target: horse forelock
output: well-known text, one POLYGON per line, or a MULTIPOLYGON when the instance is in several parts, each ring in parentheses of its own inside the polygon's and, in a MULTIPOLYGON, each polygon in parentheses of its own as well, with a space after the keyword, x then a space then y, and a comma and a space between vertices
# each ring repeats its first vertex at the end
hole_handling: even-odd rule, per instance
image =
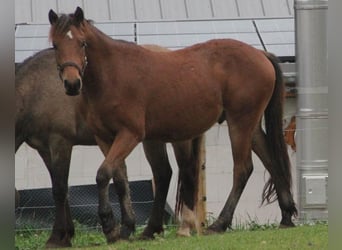
MULTIPOLYGON (((78 27, 79 25, 79 24, 75 22, 74 15, 75 14, 61 14, 58 19, 56 23, 51 27, 49 36, 49 40, 51 41, 53 36, 60 35, 64 35, 70 30, 70 26, 74 25, 74 26, 78 27)), ((94 21, 88 20, 84 20, 88 23, 92 24, 93 22, 94 21)))

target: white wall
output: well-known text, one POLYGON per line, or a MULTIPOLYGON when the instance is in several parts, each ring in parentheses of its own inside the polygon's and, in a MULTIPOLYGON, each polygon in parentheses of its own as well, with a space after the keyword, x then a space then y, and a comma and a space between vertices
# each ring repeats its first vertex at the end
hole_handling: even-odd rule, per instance
MULTIPOLYGON (((206 174, 207 208, 208 216, 213 217, 217 217, 227 198, 232 185, 232 160, 227 124, 213 126, 206 134, 206 174)), ((261 197, 263 187, 269 176, 259 159, 253 154, 254 171, 248 182, 238 205, 233 223, 237 222, 242 223, 257 218, 259 223, 264 223, 278 221, 280 220, 280 210, 277 203, 260 207, 261 197)), ((18 151, 15 158, 15 183, 17 190, 26 189, 51 187, 51 181, 47 170, 37 152, 25 144, 18 151)), ((96 184, 95 180, 96 172, 102 161, 103 157, 99 149, 95 146, 77 146, 73 149, 69 181, 69 185, 75 185, 96 184)), ((152 179, 152 173, 146 160, 141 143, 131 154, 127 160, 129 181, 152 179)), ((168 202, 173 209, 175 204, 176 186, 178 173, 176 164, 171 145, 168 145, 168 151, 171 164, 173 168, 173 175, 168 196, 168 202)), ((295 112, 295 99, 288 99, 285 110, 287 121, 295 112)), ((295 166, 295 155, 289 147, 289 152, 292 164, 293 174, 296 175, 295 166)))

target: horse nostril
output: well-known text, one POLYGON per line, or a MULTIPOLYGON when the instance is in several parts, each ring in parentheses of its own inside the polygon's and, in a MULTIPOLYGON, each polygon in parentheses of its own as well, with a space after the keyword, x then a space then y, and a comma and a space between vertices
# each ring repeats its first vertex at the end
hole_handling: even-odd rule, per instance
POLYGON ((75 82, 75 89, 76 87, 79 91, 81 87, 81 83, 80 79, 77 79, 75 82))
POLYGON ((64 87, 66 91, 66 94, 69 95, 73 96, 74 95, 78 95, 80 91, 81 85, 81 80, 79 79, 77 79, 73 81, 66 80, 62 81, 64 82, 64 87))
POLYGON ((64 82, 64 88, 67 89, 68 89, 69 85, 69 82, 66 80, 62 81, 64 82))

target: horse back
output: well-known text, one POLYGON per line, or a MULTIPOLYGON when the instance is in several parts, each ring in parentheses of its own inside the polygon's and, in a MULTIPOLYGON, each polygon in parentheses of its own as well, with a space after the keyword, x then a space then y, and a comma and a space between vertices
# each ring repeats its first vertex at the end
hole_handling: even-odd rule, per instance
POLYGON ((199 134, 210 128, 218 119, 222 113, 224 107, 227 111, 228 116, 233 113, 258 111, 260 117, 272 95, 275 81, 275 76, 273 66, 265 56, 263 52, 241 42, 228 39, 218 39, 169 53, 160 54, 149 60, 155 63, 149 64, 157 74, 152 71, 146 70, 150 82, 145 84, 145 91, 148 96, 146 111, 147 135, 152 131, 158 131, 155 126, 159 126, 168 131, 172 131, 180 137, 184 134, 184 138, 192 131, 199 134), (173 131, 177 127, 181 127, 181 130, 173 131), (197 132, 195 127, 203 130, 197 132))

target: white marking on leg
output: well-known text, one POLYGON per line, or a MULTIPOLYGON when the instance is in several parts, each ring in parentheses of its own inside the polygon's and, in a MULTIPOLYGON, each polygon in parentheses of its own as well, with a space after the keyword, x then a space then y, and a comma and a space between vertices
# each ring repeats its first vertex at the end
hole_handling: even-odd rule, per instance
POLYGON ((184 236, 189 237, 191 234, 191 230, 195 230, 198 235, 199 233, 199 224, 196 217, 195 212, 191 210, 185 205, 183 205, 181 213, 181 221, 180 226, 177 232, 177 235, 180 236, 184 236))

